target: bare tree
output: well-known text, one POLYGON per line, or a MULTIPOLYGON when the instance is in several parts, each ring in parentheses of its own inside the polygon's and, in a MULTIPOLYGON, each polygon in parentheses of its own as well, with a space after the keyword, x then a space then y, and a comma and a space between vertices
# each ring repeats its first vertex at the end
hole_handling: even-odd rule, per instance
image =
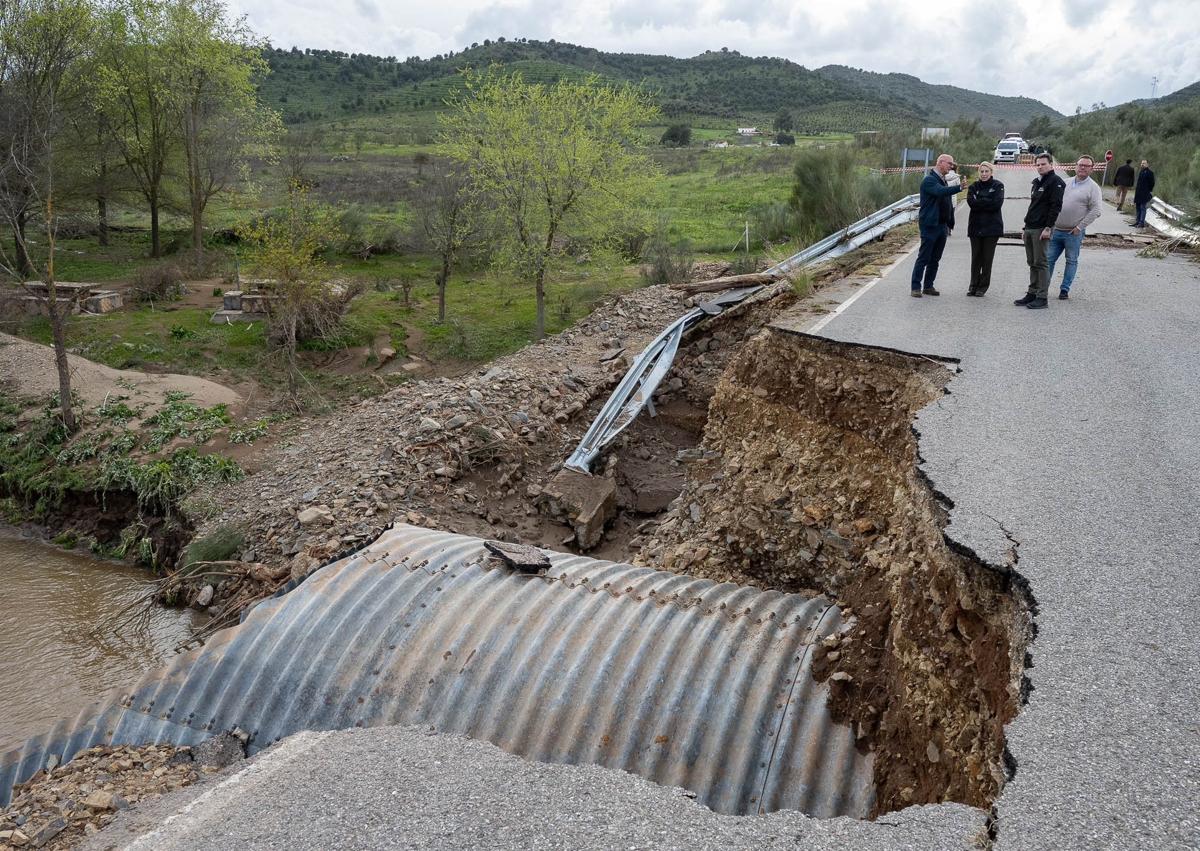
POLYGON ((0 269, 39 296, 43 290, 52 333, 55 362, 59 380, 59 404, 64 427, 71 432, 78 428, 71 398, 70 374, 66 348, 66 322, 74 303, 69 299, 60 299, 55 270, 55 244, 57 235, 56 180, 59 165, 56 144, 68 123, 67 115, 83 90, 79 73, 81 59, 87 53, 93 21, 87 0, 11 0, 0 5, 0 211, 14 235, 14 250, 10 253, 0 242, 0 269), (45 233, 44 263, 38 269, 24 230, 33 211, 41 217, 45 233), (44 288, 27 283, 30 275, 43 277, 44 288))
POLYGON ((464 170, 438 166, 427 179, 418 184, 415 202, 417 226, 421 240, 440 260, 440 269, 436 279, 439 300, 438 321, 444 323, 446 314, 446 290, 453 266, 477 232, 476 213, 464 170))
POLYGON ((309 168, 319 153, 324 142, 325 134, 321 127, 314 125, 304 127, 294 127, 289 129, 283 137, 281 145, 285 177, 289 184, 305 188, 310 187, 309 168))

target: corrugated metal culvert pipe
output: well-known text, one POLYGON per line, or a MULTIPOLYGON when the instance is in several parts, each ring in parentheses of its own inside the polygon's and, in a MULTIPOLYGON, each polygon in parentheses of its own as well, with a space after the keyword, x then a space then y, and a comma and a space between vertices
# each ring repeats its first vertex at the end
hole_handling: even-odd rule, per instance
POLYGON ((251 734, 251 753, 297 731, 395 724, 422 725, 489 741, 513 753, 544 762, 599 764, 691 790, 701 802, 718 812, 744 814, 794 808, 816 816, 868 816, 873 802, 872 758, 855 750, 853 731, 830 721, 825 692, 810 676, 811 646, 840 627, 838 610, 827 599, 768 592, 570 555, 552 554, 550 569, 542 577, 516 573, 489 557, 480 540, 400 525, 355 555, 323 568, 290 593, 258 605, 244 622, 144 678, 134 689, 0 758, 0 805, 53 754, 63 762, 94 744, 170 743, 190 746, 235 726, 251 734))

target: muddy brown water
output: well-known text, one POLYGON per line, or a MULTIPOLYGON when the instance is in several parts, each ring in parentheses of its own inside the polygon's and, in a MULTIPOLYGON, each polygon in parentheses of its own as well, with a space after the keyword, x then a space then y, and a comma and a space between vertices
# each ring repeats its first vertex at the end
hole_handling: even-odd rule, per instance
POLYGON ((119 635, 96 636, 93 626, 116 614, 147 591, 153 576, 144 569, 83 556, 33 541, 0 535, 0 712, 0 754, 23 743, 28 737, 48 731, 60 718, 75 715, 114 688, 134 684, 142 673, 170 658, 174 647, 188 635, 197 613, 159 607, 121 629, 119 635))

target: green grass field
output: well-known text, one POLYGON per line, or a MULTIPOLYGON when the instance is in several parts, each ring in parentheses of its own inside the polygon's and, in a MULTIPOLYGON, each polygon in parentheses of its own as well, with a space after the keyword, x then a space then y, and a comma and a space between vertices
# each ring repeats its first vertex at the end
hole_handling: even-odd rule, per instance
MULTIPOLYGON (((366 281, 366 292, 351 305, 338 338, 302 353, 307 382, 329 399, 376 393, 402 379, 373 373, 375 350, 384 344, 453 369, 485 361, 527 345, 534 338, 535 302, 532 286, 485 268, 458 268, 449 283, 447 322, 437 322, 436 259, 414 251, 374 255, 366 260, 332 251, 326 256, 335 276, 366 281), (346 352, 337 371, 326 368, 337 351, 346 352), (401 282, 410 282, 410 306, 405 308, 401 282)), ((99 317, 83 316, 70 320, 69 343, 73 352, 113 367, 172 371, 204 375, 232 384, 253 380, 270 392, 285 387, 286 374, 265 340, 262 324, 217 326, 209 321, 220 300, 211 294, 212 287, 229 287, 239 260, 237 246, 214 243, 206 248, 206 264, 192 296, 181 302, 145 306, 127 305, 123 310, 99 317)), ((728 256, 742 233, 748 212, 756 205, 787 200, 796 149, 753 145, 672 149, 652 145, 643 149, 657 167, 648 203, 675 242, 687 242, 698 255, 728 256)), ((328 146, 313 164, 314 194, 344 209, 352 208, 368 230, 404 232, 411 211, 399 191, 437 150, 432 144, 365 143, 355 153, 328 146)), ((94 237, 60 239, 55 269, 59 280, 102 283, 119 288, 144 267, 160 262, 192 269, 186 219, 168 212, 163 217, 162 243, 171 254, 159 262, 149 260, 148 217, 134 196, 112 206, 111 244, 102 248, 94 237)), ((588 313, 600 298, 641 285, 637 267, 595 259, 581 265, 572 261, 557 268, 547 283, 547 332, 555 333, 588 313)), ((272 208, 283 199, 280 165, 260 162, 252 176, 254 192, 216 199, 207 214, 208 232, 234 227, 272 208)), ((49 327, 43 319, 2 326, 32 339, 49 343, 49 327)), ((798 139, 801 144, 841 143, 842 136, 798 139)), ((704 128, 697 134, 704 139, 721 138, 721 128, 704 128)))

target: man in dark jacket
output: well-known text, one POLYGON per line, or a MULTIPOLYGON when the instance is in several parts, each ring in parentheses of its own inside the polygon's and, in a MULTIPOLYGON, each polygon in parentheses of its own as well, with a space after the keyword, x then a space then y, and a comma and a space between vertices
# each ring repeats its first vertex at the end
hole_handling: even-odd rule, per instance
POLYGON ((1127 159, 1124 165, 1119 167, 1116 171, 1113 183, 1116 189, 1117 211, 1122 210, 1123 204, 1126 199, 1128 190, 1134 186, 1135 180, 1135 173, 1131 164, 1133 160, 1127 159))
POLYGON ((1052 157, 1047 154, 1040 154, 1035 160, 1038 176, 1031 184, 1031 199, 1024 222, 1023 242, 1030 271, 1030 283, 1027 294, 1013 303, 1032 309, 1043 309, 1048 306, 1047 297, 1049 278, 1047 258, 1047 247, 1052 235, 1054 224, 1062 208, 1065 183, 1054 171, 1052 157))
POLYGON ((1153 200, 1153 190, 1155 186, 1155 176, 1149 165, 1147 160, 1143 159, 1140 164, 1141 168, 1137 177, 1134 201, 1136 213, 1135 226, 1147 227, 1146 214, 1149 206, 1153 200))
POLYGON ((954 226, 954 210, 953 195, 962 190, 961 182, 954 171, 955 165, 952 157, 946 153, 938 157, 934 167, 923 179, 920 189, 919 225, 920 229, 920 245, 911 280, 911 293, 914 298, 924 295, 941 295, 933 286, 948 236, 954 226))

